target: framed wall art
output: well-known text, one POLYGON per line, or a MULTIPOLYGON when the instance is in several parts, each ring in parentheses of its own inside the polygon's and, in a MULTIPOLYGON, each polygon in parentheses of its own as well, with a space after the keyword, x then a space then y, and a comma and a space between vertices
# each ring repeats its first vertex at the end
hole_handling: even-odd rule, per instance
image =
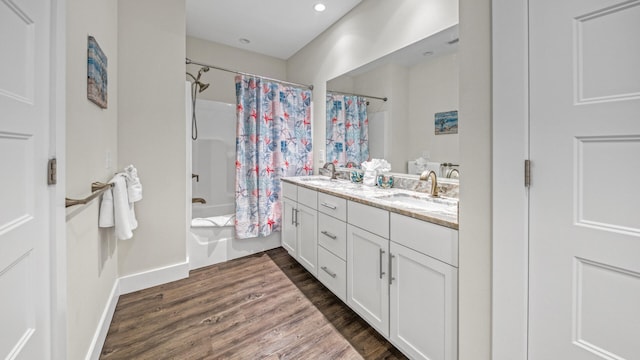
POLYGON ((458 110, 445 112, 435 113, 435 135, 448 134, 458 134, 458 110))
POLYGON ((108 93, 107 58, 101 49, 96 40, 93 36, 88 36, 88 50, 87 73, 87 98, 103 109, 107 108, 108 93))

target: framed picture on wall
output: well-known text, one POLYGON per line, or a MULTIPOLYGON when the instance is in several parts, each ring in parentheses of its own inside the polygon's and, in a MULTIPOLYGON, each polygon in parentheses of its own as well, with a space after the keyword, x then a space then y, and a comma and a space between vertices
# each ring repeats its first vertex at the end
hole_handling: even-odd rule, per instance
POLYGON ((435 113, 435 135, 448 134, 458 134, 458 110, 445 112, 435 113))
POLYGON ((87 98, 103 109, 107 108, 108 91, 107 90, 107 57, 102 51, 96 40, 93 36, 88 36, 88 49, 87 72, 87 98))

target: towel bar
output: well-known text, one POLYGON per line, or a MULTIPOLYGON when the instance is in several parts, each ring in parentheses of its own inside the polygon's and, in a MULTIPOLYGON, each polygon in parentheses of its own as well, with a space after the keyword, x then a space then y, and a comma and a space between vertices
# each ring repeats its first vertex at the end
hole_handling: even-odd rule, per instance
POLYGON ((84 199, 75 199, 65 198, 65 207, 70 207, 70 206, 87 204, 89 202, 99 196, 105 191, 111 188, 113 184, 107 183, 93 182, 91 185, 91 189, 92 193, 84 199))

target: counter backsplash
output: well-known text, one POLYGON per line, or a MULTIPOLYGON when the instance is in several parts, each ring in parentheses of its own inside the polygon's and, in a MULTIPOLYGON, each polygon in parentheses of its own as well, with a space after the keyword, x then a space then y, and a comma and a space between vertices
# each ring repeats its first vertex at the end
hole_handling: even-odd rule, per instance
MULTIPOLYGON (((430 193, 430 181, 426 181, 420 180, 414 176, 405 174, 391 173, 394 178, 394 183, 392 187, 424 193, 430 193)), ((450 182, 450 179, 446 179, 438 178, 438 191, 441 196, 458 199, 459 197, 459 182, 450 182)), ((350 180, 350 170, 336 169, 338 179, 350 180)))

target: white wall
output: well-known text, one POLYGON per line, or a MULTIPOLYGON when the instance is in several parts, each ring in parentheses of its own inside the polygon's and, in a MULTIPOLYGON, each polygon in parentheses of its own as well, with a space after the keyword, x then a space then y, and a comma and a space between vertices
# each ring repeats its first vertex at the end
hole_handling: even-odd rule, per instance
MULTIPOLYGON (((186 38, 186 54, 191 60, 232 70, 255 74, 282 80, 286 80, 286 62, 280 59, 236 48, 191 37, 186 38)), ((211 83, 210 87, 198 95, 198 98, 236 104, 235 87, 235 74, 218 70, 212 69, 208 72, 202 74, 201 81, 205 83, 211 83)), ((186 70, 196 77, 200 66, 196 65, 188 65, 186 70)), ((190 77, 186 79, 192 81, 190 77)))
POLYGON ((440 112, 458 110, 458 68, 457 53, 452 53, 439 56, 411 67, 409 71, 409 118, 408 125, 411 130, 408 135, 409 141, 408 158, 414 159, 422 155, 423 151, 429 151, 431 161, 442 162, 459 163, 460 159, 459 152, 459 134, 451 134, 435 135, 434 124, 434 114, 440 112))
MULTIPOLYGON (((90 184, 95 181, 107 182, 116 170, 118 151, 117 137, 118 117, 118 86, 117 1, 86 0, 88 1, 66 1, 66 162, 66 181, 67 197, 82 198, 90 194, 90 184), (87 99, 87 35, 94 36, 108 59, 108 108, 103 110, 87 99), (110 165, 104 162, 110 153, 110 165)), ((67 240, 67 359, 83 359, 87 353, 112 289, 117 279, 118 254, 112 232, 98 230, 98 200, 84 206, 75 206, 68 209, 66 226, 67 240)))
POLYGON ((458 60, 460 65, 459 120, 460 161, 462 169, 459 211, 459 317, 460 321, 459 334, 459 359, 464 360, 469 359, 482 360, 491 358, 491 211, 491 134, 491 0, 460 0, 460 36, 458 60))
POLYGON ((136 203, 136 213, 139 225, 132 239, 118 243, 119 275, 125 276, 163 267, 186 263, 187 206, 186 197, 187 174, 190 170, 186 155, 187 139, 185 120, 185 84, 184 80, 185 58, 185 0, 143 0, 133 1, 123 0, 118 2, 118 59, 120 66, 118 136, 119 168, 132 164, 136 165, 143 187, 143 199, 136 203))

